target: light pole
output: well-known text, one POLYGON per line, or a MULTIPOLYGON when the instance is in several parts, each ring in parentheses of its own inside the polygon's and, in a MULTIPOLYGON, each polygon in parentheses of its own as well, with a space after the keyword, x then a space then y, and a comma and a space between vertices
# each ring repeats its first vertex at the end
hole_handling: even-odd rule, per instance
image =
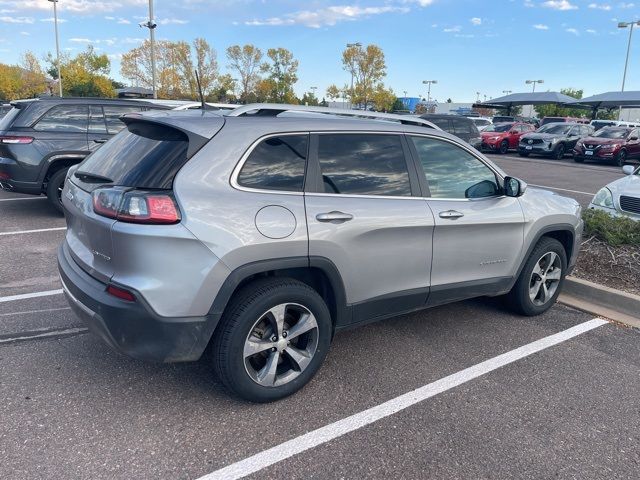
MULTIPOLYGON (((622 22, 618 23, 618 28, 625 28, 630 27, 625 63, 623 77, 621 91, 624 92, 626 80, 626 77, 630 52, 631 43, 633 31, 635 25, 640 25, 640 21, 634 21, 630 22, 622 22)), ((619 108, 619 116, 618 120, 621 120, 621 105, 619 108)))
POLYGON ((422 83, 428 85, 428 93, 427 100, 429 104, 431 99, 430 94, 431 86, 432 84, 436 84, 438 83, 437 80, 423 80, 422 83))
POLYGON ((153 0, 149 0, 149 21, 139 24, 140 27, 145 27, 149 29, 150 33, 150 43, 152 84, 153 98, 157 99, 156 82, 155 53, 155 35, 154 33, 157 26, 156 22, 154 21, 153 0))
MULTIPOLYGON (((528 84, 533 84, 533 88, 532 92, 535 93, 535 90, 536 84, 543 84, 544 82, 544 80, 526 80, 525 83, 528 84)), ((531 105, 530 110, 529 117, 533 116, 533 105, 531 105)))
POLYGON ((47 0, 53 3, 54 13, 54 25, 55 33, 56 53, 56 57, 58 77, 59 91, 59 95, 62 99, 63 94, 62 87, 61 68, 60 63, 59 42, 58 25, 57 8, 57 4, 58 0, 47 0))
POLYGON ((532 92, 535 93, 535 90, 536 84, 543 84, 544 82, 544 80, 526 80, 525 83, 528 84, 533 84, 533 88, 532 92))
MULTIPOLYGON (((351 72, 351 77, 350 98, 350 108, 353 108, 353 89, 354 75, 352 70, 351 72)), ((347 43, 347 48, 350 48, 355 47, 359 50, 362 45, 359 41, 354 43, 347 43)))
POLYGON ((480 97, 481 93, 480 92, 476 92, 477 98, 476 102, 477 101, 478 102, 480 101, 480 97))

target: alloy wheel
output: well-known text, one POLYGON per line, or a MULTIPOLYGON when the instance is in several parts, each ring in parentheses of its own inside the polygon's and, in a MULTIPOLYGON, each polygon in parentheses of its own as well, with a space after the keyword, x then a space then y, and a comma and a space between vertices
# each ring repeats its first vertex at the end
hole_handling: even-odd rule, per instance
POLYGON ((555 294, 560 282, 562 275, 562 262, 559 255, 552 251, 546 253, 536 262, 531 275, 529 286, 529 296, 533 304, 537 306, 545 305, 555 294))
POLYGON ((297 377, 308 367, 317 351, 319 335, 318 326, 316 319, 309 309, 300 304, 290 303, 283 303, 275 306, 260 316, 251 329, 245 341, 243 353, 244 364, 247 373, 253 381, 262 386, 269 387, 280 386, 290 382, 297 377))

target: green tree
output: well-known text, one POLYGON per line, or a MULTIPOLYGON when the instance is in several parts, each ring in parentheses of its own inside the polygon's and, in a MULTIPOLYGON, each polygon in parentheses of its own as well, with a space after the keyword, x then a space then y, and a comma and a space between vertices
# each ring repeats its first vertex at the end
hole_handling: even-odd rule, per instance
MULTIPOLYGON (((541 105, 535 106, 536 113, 539 118, 550 117, 583 117, 589 113, 589 110, 572 107, 570 108, 555 104, 549 104, 545 105, 541 105)), ((583 94, 583 90, 578 90, 570 88, 565 88, 560 90, 560 92, 571 97, 578 99, 582 98, 583 94)))
POLYGON ((268 83, 264 85, 268 87, 267 101, 278 103, 292 103, 296 99, 293 87, 298 80, 297 73, 299 62, 294 59, 292 52, 284 48, 270 48, 267 52, 267 56, 271 62, 262 63, 261 71, 266 74, 268 83))
POLYGON ((251 92, 255 94, 254 90, 260 78, 260 68, 263 56, 262 51, 257 47, 251 44, 247 44, 243 46, 234 45, 227 48, 226 54, 228 62, 228 67, 237 73, 239 77, 240 89, 240 100, 246 103, 249 100, 251 92))
POLYGON ((386 88, 383 83, 379 83, 374 90, 371 95, 371 101, 375 110, 384 112, 388 112, 392 111, 397 98, 393 91, 389 88, 386 88))
POLYGON ((326 92, 326 96, 331 100, 335 100, 341 97, 342 92, 341 91, 334 83, 327 88, 326 92))
POLYGON ((230 74, 223 74, 218 77, 214 87, 207 98, 208 100, 226 103, 231 103, 236 101, 235 91, 237 87, 235 78, 234 80, 230 74))
POLYGON ((319 104, 318 98, 311 92, 305 92, 300 100, 300 104, 304 105, 313 106, 318 106, 319 104))
POLYGON ((355 83, 353 91, 350 91, 350 95, 351 103, 355 103, 360 104, 367 108, 377 86, 386 76, 386 66, 384 53, 381 48, 376 45, 368 45, 364 48, 357 46, 347 47, 342 54, 342 58, 343 68, 353 76, 355 83))

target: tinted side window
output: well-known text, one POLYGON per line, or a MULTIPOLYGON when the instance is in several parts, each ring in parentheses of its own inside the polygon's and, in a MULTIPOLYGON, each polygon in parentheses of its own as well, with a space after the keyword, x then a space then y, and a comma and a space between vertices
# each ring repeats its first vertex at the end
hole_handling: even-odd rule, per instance
POLYGON ((319 136, 318 155, 325 193, 371 195, 402 196, 411 196, 411 191, 407 165, 402 146, 402 141, 400 135, 368 134, 324 134, 319 136))
POLYGON ((437 118, 428 118, 426 119, 430 121, 436 125, 444 131, 454 134, 453 129, 448 118, 441 118, 435 117, 437 118))
POLYGON ((245 162, 238 176, 238 184, 247 187, 261 189, 301 192, 303 188, 308 146, 308 135, 282 135, 268 138, 259 143, 252 151, 245 162))
POLYGON ((411 137, 416 149, 428 183, 432 198, 479 198, 493 196, 500 193, 496 177, 493 171, 478 159, 465 150, 453 144, 440 140, 423 137, 411 137))
POLYGON ((124 128, 125 124, 119 120, 119 117, 127 113, 136 112, 140 112, 142 108, 133 106, 104 106, 103 108, 107 126, 108 132, 110 134, 114 134, 118 132, 124 128))
POLYGON ((88 125, 88 107, 80 105, 59 105, 50 109, 38 122, 34 127, 35 130, 44 131, 74 132, 81 133, 86 133, 88 125))
POLYGON ((465 135, 469 135, 473 133, 472 128, 471 130, 472 121, 466 121, 462 119, 454 118, 451 120, 453 124, 455 134, 460 135, 460 134, 465 135))
POLYGON ((101 106, 91 106, 90 108, 89 129, 89 133, 96 133, 98 134, 103 133, 107 133, 106 127, 105 120, 101 106))

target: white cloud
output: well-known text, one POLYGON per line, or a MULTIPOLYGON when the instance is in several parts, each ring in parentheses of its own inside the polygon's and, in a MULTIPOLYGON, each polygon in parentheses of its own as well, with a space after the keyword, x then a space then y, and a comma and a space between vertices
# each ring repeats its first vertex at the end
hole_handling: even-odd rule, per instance
POLYGON ((0 18, 0 22, 6 23, 23 24, 33 24, 35 20, 31 17, 23 17, 7 16, 3 16, 1 17, 0 18))
MULTIPOLYGON (((48 17, 50 18, 45 18, 39 20, 42 22, 55 22, 55 18, 53 17, 48 17)), ((67 21, 68 20, 61 18, 59 18, 57 19, 58 23, 66 23, 67 21)))
MULTIPOLYGON (((254 20, 245 22, 246 25, 255 26, 263 26, 261 25, 276 26, 303 25, 312 28, 320 28, 324 26, 332 26, 343 21, 353 21, 370 16, 396 12, 406 13, 410 9, 403 7, 386 6, 378 7, 338 6, 331 6, 313 11, 300 11, 285 15, 281 17, 273 17, 261 20, 254 20)), ((432 2, 422 2, 426 5, 432 2)))
MULTIPOLYGON (((58 3, 58 10, 80 14, 85 14, 108 13, 118 10, 131 7, 143 7, 148 4, 147 0, 103 0, 99 1, 87 0, 65 0, 58 3)), ((32 10, 48 11, 52 10, 51 2, 47 0, 9 0, 2 2, 6 5, 17 10, 23 10, 34 11, 32 10)))
POLYGON ((589 9, 597 9, 606 11, 610 11, 612 7, 610 5, 606 4, 590 3, 588 6, 589 9))
POLYGON ((586 32, 590 34, 595 34, 593 35, 597 34, 597 31, 593 29, 587 29, 586 32))
POLYGON ((543 24, 537 24, 533 25, 533 28, 539 30, 549 30, 549 27, 547 25, 543 24))
POLYGON ((579 34, 578 30, 574 28, 567 28, 565 31, 567 32, 575 35, 578 36, 579 34))
POLYGON ((544 2, 543 1, 542 6, 544 7, 563 11, 574 10, 579 8, 568 0, 548 0, 544 2))
POLYGON ((417 4, 422 7, 425 7, 430 5, 435 1, 433 0, 403 0, 402 4, 403 3, 413 3, 417 4))
POLYGON ((478 17, 474 17, 470 19, 470 21, 473 25, 478 26, 482 24, 482 19, 478 17))
POLYGON ((173 18, 169 18, 165 19, 162 19, 157 22, 162 25, 175 24, 184 25, 182 24, 186 24, 189 22, 186 20, 179 19, 173 18))
POLYGON ((443 29, 443 32, 450 33, 456 33, 461 31, 462 30, 461 26, 457 25, 455 26, 443 29))
POLYGON ((19 35, 28 36, 32 35, 30 33, 25 31, 18 32, 21 34, 19 35))
POLYGON ((619 8, 624 9, 628 9, 636 7, 634 3, 626 3, 624 2, 619 4, 619 8))
POLYGON ((131 21, 128 20, 123 18, 119 18, 117 22, 117 24, 131 24, 131 21))

